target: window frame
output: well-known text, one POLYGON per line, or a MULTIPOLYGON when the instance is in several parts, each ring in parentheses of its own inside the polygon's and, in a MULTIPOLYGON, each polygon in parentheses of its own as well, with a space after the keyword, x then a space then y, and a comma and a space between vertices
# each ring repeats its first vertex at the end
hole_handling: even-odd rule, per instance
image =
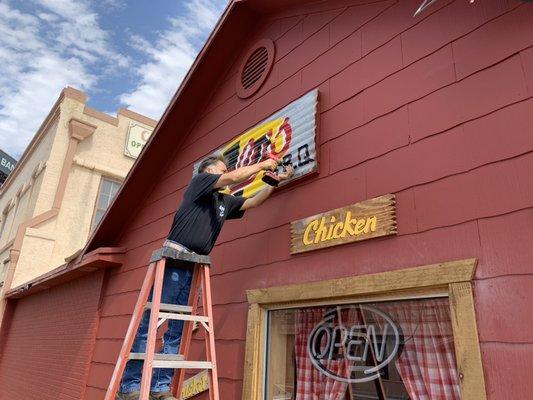
MULTIPOLYGON (((101 220, 95 225, 95 220, 98 209, 98 206, 103 185, 103 182, 106 180, 115 183, 119 185, 117 192, 118 193, 123 182, 115 178, 109 177, 110 176, 101 175, 98 189, 93 209, 91 220, 90 228, 89 233, 93 232, 96 228, 101 220)), ((114 200, 113 198, 104 212, 102 219, 105 215, 105 213, 114 200)))
POLYGON ((472 290, 472 282, 477 262, 477 259, 466 259, 378 273, 307 283, 248 290, 247 295, 249 305, 246 340, 244 369, 243 400, 264 400, 267 328, 268 312, 272 310, 349 303, 419 299, 431 297, 448 297, 450 305, 456 358, 462 400, 486 400, 486 394, 472 290))

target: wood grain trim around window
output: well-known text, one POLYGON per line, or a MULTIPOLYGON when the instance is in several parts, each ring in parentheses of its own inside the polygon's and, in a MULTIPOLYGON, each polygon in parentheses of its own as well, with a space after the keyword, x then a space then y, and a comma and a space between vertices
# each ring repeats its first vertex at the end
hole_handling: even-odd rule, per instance
POLYGON ((461 396, 462 400, 486 400, 484 380, 471 284, 476 266, 476 259, 466 259, 399 270, 324 281, 251 290, 247 291, 249 306, 244 370, 243 400, 259 400, 263 398, 265 340, 267 311, 278 308, 303 307, 321 304, 335 304, 353 302, 387 300, 440 295, 449 296, 458 371, 460 375, 461 396))
POLYGON ((263 304, 335 298, 351 296, 359 296, 381 292, 388 292, 416 288, 441 286, 446 287, 449 283, 467 281, 472 279, 476 261, 472 259, 468 259, 424 266, 387 272, 314 282, 261 289, 247 290, 248 303, 258 303, 263 304))
POLYGON ((486 400, 484 376, 481 361, 481 357, 476 320, 472 287, 470 282, 458 282, 449 284, 449 298, 451 310, 451 317, 455 346, 455 350, 460 381, 462 398, 467 400, 474 399, 486 400))

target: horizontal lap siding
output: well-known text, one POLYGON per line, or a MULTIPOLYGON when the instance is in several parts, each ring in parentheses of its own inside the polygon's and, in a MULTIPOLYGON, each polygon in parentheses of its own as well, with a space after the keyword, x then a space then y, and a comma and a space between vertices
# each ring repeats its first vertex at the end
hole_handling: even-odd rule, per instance
POLYGON ((0 360, 0 399, 4 400, 18 398, 41 400, 78 400, 83 398, 86 382, 89 363, 94 344, 94 336, 98 320, 98 308, 103 278, 103 273, 97 273, 18 300, 14 312, 7 336, 3 354, 0 360))
MULTIPOLYGON (((191 174, 194 162, 313 88, 320 90, 320 174, 278 192, 258 209, 249 210, 243 220, 227 222, 212 254, 214 312, 223 399, 240 399, 247 309, 245 290, 256 288, 366 274, 474 256, 479 260, 474 288, 477 317, 489 399, 524 398, 532 389, 522 353, 532 353, 533 342, 527 334, 533 323, 527 311, 531 296, 533 252, 528 240, 533 233, 533 186, 529 171, 533 169, 532 111, 533 101, 533 7, 511 0, 494 0, 482 2, 440 1, 416 18, 411 17, 420 0, 363 2, 345 0, 316 3, 269 16, 244 45, 243 51, 257 39, 269 36, 276 44, 276 59, 270 76, 257 94, 244 100, 235 94, 235 78, 241 59, 232 60, 208 104, 198 113, 199 119, 156 186, 141 202, 140 209, 118 243, 129 248, 123 268, 109 272, 86 399, 102 399, 150 256, 164 238, 191 174), (289 255, 290 221, 390 192, 397 195, 398 235, 293 256, 289 255)), ((200 337, 196 337, 193 354, 202 356, 200 337)))

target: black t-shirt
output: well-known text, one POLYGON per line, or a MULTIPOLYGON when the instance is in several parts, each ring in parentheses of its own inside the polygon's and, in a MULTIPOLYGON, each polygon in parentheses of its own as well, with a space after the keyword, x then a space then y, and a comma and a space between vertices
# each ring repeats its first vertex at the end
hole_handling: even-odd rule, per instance
POLYGON ((246 198, 220 193, 214 186, 221 175, 206 173, 197 173, 192 179, 186 191, 182 202, 174 217, 168 239, 181 244, 198 254, 207 255, 212 250, 223 224, 226 219, 233 219, 240 218, 245 214, 240 209, 246 198))

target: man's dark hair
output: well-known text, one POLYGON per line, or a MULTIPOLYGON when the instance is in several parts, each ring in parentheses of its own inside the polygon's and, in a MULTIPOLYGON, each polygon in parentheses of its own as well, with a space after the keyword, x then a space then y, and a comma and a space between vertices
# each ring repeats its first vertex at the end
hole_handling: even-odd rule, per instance
POLYGON ((210 166, 215 164, 219 161, 223 162, 227 167, 227 161, 225 157, 221 154, 214 154, 209 156, 200 162, 200 164, 198 168, 198 173, 206 172, 204 171, 210 166))

